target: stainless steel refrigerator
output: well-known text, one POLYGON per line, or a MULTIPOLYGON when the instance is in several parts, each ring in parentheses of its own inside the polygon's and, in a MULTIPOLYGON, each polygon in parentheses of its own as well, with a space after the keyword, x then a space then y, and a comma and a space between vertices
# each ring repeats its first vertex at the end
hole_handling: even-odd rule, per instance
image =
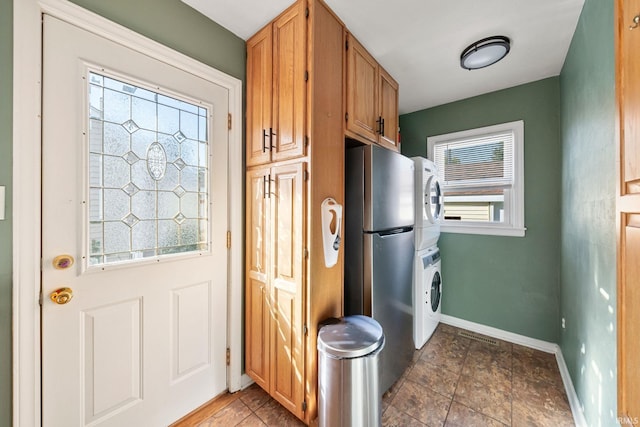
POLYGON ((344 228, 345 234, 345 315, 362 314, 375 318, 382 325, 386 344, 381 355, 382 367, 381 392, 385 392, 397 381, 411 362, 413 350, 412 274, 414 251, 414 164, 412 160, 398 153, 375 146, 352 147, 346 151, 344 228))

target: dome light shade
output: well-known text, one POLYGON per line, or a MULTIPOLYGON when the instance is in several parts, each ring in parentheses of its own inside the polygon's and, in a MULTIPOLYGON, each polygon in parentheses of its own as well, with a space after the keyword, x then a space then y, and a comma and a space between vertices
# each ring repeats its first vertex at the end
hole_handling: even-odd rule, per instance
POLYGON ((510 52, 510 39, 504 36, 493 36, 478 41, 465 48, 460 57, 460 64, 462 68, 470 70, 483 68, 493 64, 504 58, 510 52))

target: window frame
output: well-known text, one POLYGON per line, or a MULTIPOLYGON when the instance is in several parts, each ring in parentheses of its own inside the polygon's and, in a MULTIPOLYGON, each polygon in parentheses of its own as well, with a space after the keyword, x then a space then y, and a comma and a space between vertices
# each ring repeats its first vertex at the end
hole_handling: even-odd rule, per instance
MULTIPOLYGON (((513 132, 513 184, 505 189, 504 197, 505 213, 504 222, 498 223, 449 220, 445 220, 443 215, 440 223, 442 232, 451 233, 474 234, 519 237, 524 237, 526 229, 524 219, 524 121, 520 120, 494 125, 427 137, 427 157, 434 161, 434 147, 441 144, 455 142, 461 140, 483 137, 508 132, 513 132)), ((442 185, 443 179, 440 175, 441 186, 443 190, 443 197, 446 197, 446 186, 442 185)), ((475 188, 490 188, 479 186, 475 188)))

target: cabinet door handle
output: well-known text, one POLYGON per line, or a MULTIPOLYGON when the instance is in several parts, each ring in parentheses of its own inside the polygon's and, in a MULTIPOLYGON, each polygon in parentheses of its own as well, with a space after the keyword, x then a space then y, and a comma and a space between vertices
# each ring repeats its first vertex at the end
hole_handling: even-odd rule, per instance
POLYGON ((384 118, 381 117, 381 130, 380 134, 383 136, 385 136, 385 122, 384 118))
POLYGON ((270 133, 270 150, 272 150, 277 147, 273 144, 273 137, 276 136, 277 136, 275 132, 274 133, 272 128, 269 129, 270 133))
POLYGON ((263 199, 265 199, 267 198, 266 185, 266 176, 263 176, 263 199))
POLYGON ((267 133, 266 129, 263 129, 262 142, 262 152, 265 153, 266 151, 266 141, 267 133))
POLYGON ((378 128, 375 133, 382 134, 382 126, 383 120, 381 116, 379 116, 379 117, 376 121, 376 123, 378 124, 378 128))
POLYGON ((272 179, 271 181, 271 176, 269 173, 268 178, 268 198, 271 198, 271 185, 272 179))

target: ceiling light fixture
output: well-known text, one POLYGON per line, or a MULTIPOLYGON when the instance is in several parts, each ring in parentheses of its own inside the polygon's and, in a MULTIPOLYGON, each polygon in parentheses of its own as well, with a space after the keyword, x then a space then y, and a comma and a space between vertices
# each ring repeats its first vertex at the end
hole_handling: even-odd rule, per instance
POLYGON ((508 54, 510 50, 510 39, 504 36, 492 36, 478 41, 467 47, 462 53, 460 57, 460 63, 461 67, 470 70, 483 68, 498 62, 508 54))

